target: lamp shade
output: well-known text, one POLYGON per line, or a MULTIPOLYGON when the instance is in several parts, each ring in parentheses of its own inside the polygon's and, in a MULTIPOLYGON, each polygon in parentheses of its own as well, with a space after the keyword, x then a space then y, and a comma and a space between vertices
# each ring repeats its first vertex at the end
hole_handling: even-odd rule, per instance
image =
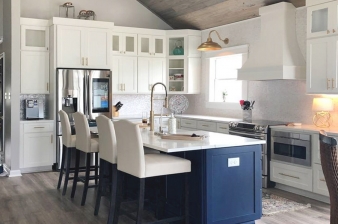
POLYGON ((199 51, 206 51, 221 50, 222 48, 218 43, 214 42, 213 42, 211 38, 208 38, 206 42, 202 43, 198 48, 199 51))
POLYGON ((333 111, 334 109, 334 107, 332 99, 326 98, 314 98, 313 101, 312 110, 315 111, 333 111))

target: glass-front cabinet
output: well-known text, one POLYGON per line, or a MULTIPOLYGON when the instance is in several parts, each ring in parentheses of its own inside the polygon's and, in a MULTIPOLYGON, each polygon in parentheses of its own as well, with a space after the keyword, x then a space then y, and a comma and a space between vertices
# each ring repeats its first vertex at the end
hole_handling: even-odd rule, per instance
POLYGON ((196 94, 200 92, 200 84, 201 62, 201 53, 197 49, 201 42, 201 38, 200 33, 190 30, 180 31, 180 35, 178 35, 178 31, 168 31, 167 41, 168 73, 167 71, 168 76, 167 80, 169 93, 174 94, 196 94), (182 32, 185 34, 182 36, 182 32))
POLYGON ((137 55, 137 34, 117 33, 113 33, 112 38, 112 51, 114 55, 137 55))
POLYGON ((48 51, 49 43, 49 27, 47 26, 24 25, 21 25, 21 50, 36 51, 48 51))
POLYGON ((316 5, 309 7, 308 8, 307 17, 308 15, 307 22, 308 20, 307 35, 308 38, 312 38, 337 34, 338 28, 338 4, 335 0, 331 2, 325 3, 324 4, 316 5))
POLYGON ((166 36, 154 35, 138 35, 138 44, 139 42, 138 49, 138 54, 139 56, 156 57, 165 57, 166 55, 165 48, 166 50, 165 37, 166 36))

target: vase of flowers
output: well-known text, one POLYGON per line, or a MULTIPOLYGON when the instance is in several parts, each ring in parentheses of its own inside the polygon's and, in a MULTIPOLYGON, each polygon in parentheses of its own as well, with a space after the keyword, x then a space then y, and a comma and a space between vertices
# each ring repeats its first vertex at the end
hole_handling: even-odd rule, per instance
POLYGON ((228 94, 226 90, 225 89, 222 93, 223 102, 227 101, 226 100, 226 98, 228 94))

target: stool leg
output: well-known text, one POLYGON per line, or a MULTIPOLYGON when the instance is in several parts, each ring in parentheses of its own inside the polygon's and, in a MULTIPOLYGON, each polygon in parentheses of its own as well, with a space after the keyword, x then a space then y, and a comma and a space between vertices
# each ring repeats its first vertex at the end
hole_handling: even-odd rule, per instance
POLYGON ((98 161, 99 161, 98 157, 98 153, 96 151, 95 156, 95 185, 99 184, 98 183, 98 167, 99 165, 98 161))
POLYGON ((75 167, 74 176, 72 190, 71 194, 71 198, 74 198, 75 193, 77 185, 78 179, 79 168, 80 158, 80 152, 77 148, 76 151, 76 158, 75 167))
POLYGON ((119 216, 117 215, 119 214, 115 213, 116 209, 117 187, 118 182, 117 169, 117 164, 112 164, 112 179, 111 196, 110 207, 108 219, 108 224, 112 224, 115 217, 115 216, 119 216))
POLYGON ((62 195, 65 195, 66 194, 69 178, 70 172, 70 168, 71 158, 72 148, 67 148, 67 152, 66 165, 66 170, 64 184, 63 191, 62 195))
POLYGON ((189 224, 189 175, 187 172, 185 175, 185 224, 189 224))
POLYGON ((62 154, 61 165, 59 177, 58 183, 57 185, 57 189, 60 189, 61 184, 64 170, 64 165, 66 153, 66 148, 63 144, 62 150, 62 154))
POLYGON ((140 181, 140 187, 139 198, 139 202, 137 216, 137 222, 135 223, 140 224, 142 223, 142 217, 144 202, 145 185, 145 178, 141 178, 140 181))
POLYGON ((99 183, 97 195, 96 202, 95 206, 94 215, 98 215, 99 210, 100 206, 101 199, 103 187, 104 183, 103 185, 103 180, 105 165, 106 162, 104 160, 100 159, 100 166, 99 179, 99 183))
MULTIPOLYGON (((122 188, 124 180, 123 175, 124 177, 123 173, 117 170, 116 173, 116 180, 117 178, 116 184, 115 182, 117 188, 116 191, 116 195, 115 204, 114 202, 115 209, 113 219, 113 224, 118 224, 119 215, 119 211, 122 199, 122 188)), ((110 224, 109 222, 108 224, 110 224)))
POLYGON ((90 170, 91 154, 92 153, 87 153, 86 158, 86 167, 85 180, 83 192, 81 204, 81 206, 84 206, 85 204, 88 188, 89 182, 90 170))

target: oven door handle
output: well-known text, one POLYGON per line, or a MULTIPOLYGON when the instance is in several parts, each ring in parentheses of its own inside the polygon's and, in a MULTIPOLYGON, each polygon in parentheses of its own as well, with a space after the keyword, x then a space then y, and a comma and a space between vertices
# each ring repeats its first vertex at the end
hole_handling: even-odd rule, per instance
POLYGON ((261 135, 253 134, 242 132, 238 132, 230 130, 229 129, 229 134, 237 135, 245 137, 250 137, 262 139, 264 140, 265 139, 265 135, 261 135))

